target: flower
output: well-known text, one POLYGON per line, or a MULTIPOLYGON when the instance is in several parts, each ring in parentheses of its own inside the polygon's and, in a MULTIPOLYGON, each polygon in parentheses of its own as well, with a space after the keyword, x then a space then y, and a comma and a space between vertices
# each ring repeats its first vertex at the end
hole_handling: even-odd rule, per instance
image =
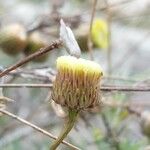
POLYGON ((1 29, 0 34, 0 46, 3 50, 5 52, 8 54, 13 55, 17 54, 22 51, 23 51, 26 45, 26 33, 25 29, 22 25, 18 24, 10 24, 12 25, 5 26, 1 29))
POLYGON ((53 84, 52 97, 53 100, 57 103, 63 106, 65 106, 71 109, 81 110, 83 109, 90 108, 95 106, 99 103, 100 97, 100 80, 103 74, 102 70, 99 64, 96 63, 92 61, 80 58, 79 59, 75 57, 71 56, 62 56, 57 59, 57 68, 58 72, 56 76, 56 78, 53 84))
POLYGON ((108 40, 108 26, 106 22, 107 21, 105 21, 101 19, 95 19, 95 20, 92 25, 92 29, 91 33, 92 35, 92 40, 95 46, 101 48, 105 49, 108 48, 108 43, 109 45, 108 40))
MULTIPOLYGON (((25 55, 29 55, 35 52, 36 52, 41 48, 47 46, 47 42, 45 40, 41 35, 39 32, 34 32, 30 34, 27 39, 27 45, 24 51, 25 55)), ((38 62, 43 62, 47 60, 49 55, 47 54, 49 53, 47 53, 43 55, 32 60, 38 62)))

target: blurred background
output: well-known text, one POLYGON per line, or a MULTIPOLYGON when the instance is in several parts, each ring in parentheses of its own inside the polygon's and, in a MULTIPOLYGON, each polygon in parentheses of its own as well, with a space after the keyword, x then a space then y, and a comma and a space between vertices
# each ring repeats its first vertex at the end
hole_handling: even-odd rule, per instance
MULTIPOLYGON (((33 53, 37 50, 49 44, 54 40, 59 38, 59 30, 60 26, 59 21, 61 17, 67 25, 71 27, 82 51, 82 58, 92 59, 100 64, 104 71, 104 77, 101 82, 102 86, 136 86, 140 85, 145 86, 150 86, 150 0, 98 0, 96 4, 94 20, 92 30, 91 40, 93 44, 92 52, 88 51, 87 43, 89 35, 89 29, 91 21, 91 17, 94 7, 94 1, 88 0, 0 0, 0 66, 6 68, 33 53)), ((150 126, 150 92, 125 92, 112 91, 108 92, 102 92, 103 99, 108 102, 123 104, 132 104, 127 108, 118 106, 112 107, 96 108, 89 111, 82 112, 74 128, 69 135, 66 140, 84 150, 149 150, 150 126), (145 111, 148 112, 148 117, 146 117, 146 122, 148 119, 149 129, 145 131, 144 126, 145 120, 143 121, 142 115, 145 111), (140 106, 134 105, 134 103, 142 104, 140 106)), ((7 110, 47 130, 55 135, 59 134, 65 118, 64 112, 58 111, 62 108, 59 108, 49 100, 50 94, 50 89, 46 88, 29 88, 23 87, 21 88, 4 88, 2 93, 6 96, 14 100, 14 102, 7 105, 7 110)), ((0 117, 0 150, 24 150, 28 149, 37 150, 47 150, 52 140, 44 135, 4 115, 0 117)), ((54 78, 56 71, 55 61, 59 56, 68 54, 63 47, 58 50, 54 50, 45 55, 35 59, 17 69, 11 74, 4 77, 4 83, 32 83, 36 84, 41 83, 51 83, 54 78)), ((68 146, 61 145, 59 149, 65 150, 70 149, 68 146)))

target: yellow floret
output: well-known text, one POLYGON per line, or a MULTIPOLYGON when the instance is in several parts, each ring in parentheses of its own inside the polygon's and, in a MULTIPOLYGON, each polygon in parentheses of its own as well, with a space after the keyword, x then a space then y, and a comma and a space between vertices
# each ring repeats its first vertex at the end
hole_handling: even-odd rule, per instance
POLYGON ((100 76, 104 75, 103 74, 103 73, 102 69, 100 65, 92 61, 80 58, 79 59, 75 57, 71 56, 62 56, 58 58, 57 61, 57 67, 58 71, 60 69, 68 69, 73 70, 80 73, 80 71, 82 71, 87 74, 96 74, 100 76))

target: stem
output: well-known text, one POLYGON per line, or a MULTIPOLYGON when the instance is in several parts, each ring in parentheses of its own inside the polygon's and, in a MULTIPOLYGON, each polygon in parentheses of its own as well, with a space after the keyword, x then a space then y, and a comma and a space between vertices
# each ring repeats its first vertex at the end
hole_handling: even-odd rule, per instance
POLYGON ((105 4, 106 4, 107 18, 108 30, 108 34, 107 38, 108 42, 108 49, 107 56, 108 70, 108 74, 111 75, 112 71, 112 58, 111 57, 112 53, 111 38, 111 13, 109 9, 109 5, 107 0, 104 0, 105 4))
MULTIPOLYGON (((41 133, 44 135, 46 135, 51 138, 56 140, 57 138, 57 137, 53 135, 49 132, 48 132, 45 130, 31 123, 26 120, 25 120, 14 114, 13 114, 10 112, 6 110, 0 109, 0 113, 2 113, 14 119, 15 119, 20 122, 28 126, 41 133)), ((62 143, 68 146, 74 150, 81 150, 79 148, 65 141, 62 141, 62 143)))
POLYGON ((56 149, 60 144, 63 140, 68 134, 70 132, 74 125, 78 115, 78 111, 74 110, 69 110, 68 118, 69 119, 65 122, 64 127, 60 135, 57 139, 57 140, 53 142, 50 148, 50 150, 56 150, 56 149))
POLYGON ((91 39, 91 35, 92 27, 93 22, 96 10, 97 0, 94 0, 93 3, 91 16, 89 29, 88 34, 88 39, 87 43, 88 49, 90 55, 90 59, 93 60, 94 59, 92 51, 93 51, 92 48, 93 48, 93 44, 91 39))

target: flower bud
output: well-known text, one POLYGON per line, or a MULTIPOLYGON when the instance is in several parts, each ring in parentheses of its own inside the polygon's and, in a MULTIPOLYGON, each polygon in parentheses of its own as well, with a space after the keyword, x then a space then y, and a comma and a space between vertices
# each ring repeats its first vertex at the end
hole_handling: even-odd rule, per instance
POLYGON ((57 68, 58 72, 56 76, 56 78, 53 84, 52 97, 53 100, 57 103, 63 106, 65 106, 71 109, 73 109, 80 110, 94 107, 99 104, 100 96, 101 98, 100 91, 100 80, 103 74, 102 70, 99 64, 95 63, 95 62, 80 58, 79 59, 75 57, 71 56, 62 56, 57 59, 57 68))
POLYGON ((141 127, 142 131, 146 136, 150 137, 150 111, 143 111, 141 114, 141 127))
MULTIPOLYGON (((33 32, 35 33, 30 34, 27 41, 27 46, 24 52, 26 55, 29 55, 37 51, 41 48, 46 46, 47 44, 45 40, 43 39, 42 39, 41 35, 37 32, 33 32)), ((37 62, 41 62, 45 61, 48 57, 48 53, 44 54, 43 55, 38 57, 34 59, 33 60, 37 62)))
MULTIPOLYGON (((102 19, 98 18, 96 18, 93 23, 92 26, 91 35, 91 39, 93 43, 93 45, 95 48, 99 48, 104 50, 108 48, 108 27, 107 22, 102 19)), ((78 43, 82 51, 84 51, 88 50, 88 46, 87 45, 88 41, 89 25, 87 24, 82 24, 75 32, 75 33, 77 40, 78 43)))
POLYGON ((1 29, 0 34, 0 46, 4 52, 6 52, 8 54, 13 55, 17 54, 22 51, 23 51, 26 45, 26 33, 24 27, 18 24, 13 24, 6 26, 1 29))

